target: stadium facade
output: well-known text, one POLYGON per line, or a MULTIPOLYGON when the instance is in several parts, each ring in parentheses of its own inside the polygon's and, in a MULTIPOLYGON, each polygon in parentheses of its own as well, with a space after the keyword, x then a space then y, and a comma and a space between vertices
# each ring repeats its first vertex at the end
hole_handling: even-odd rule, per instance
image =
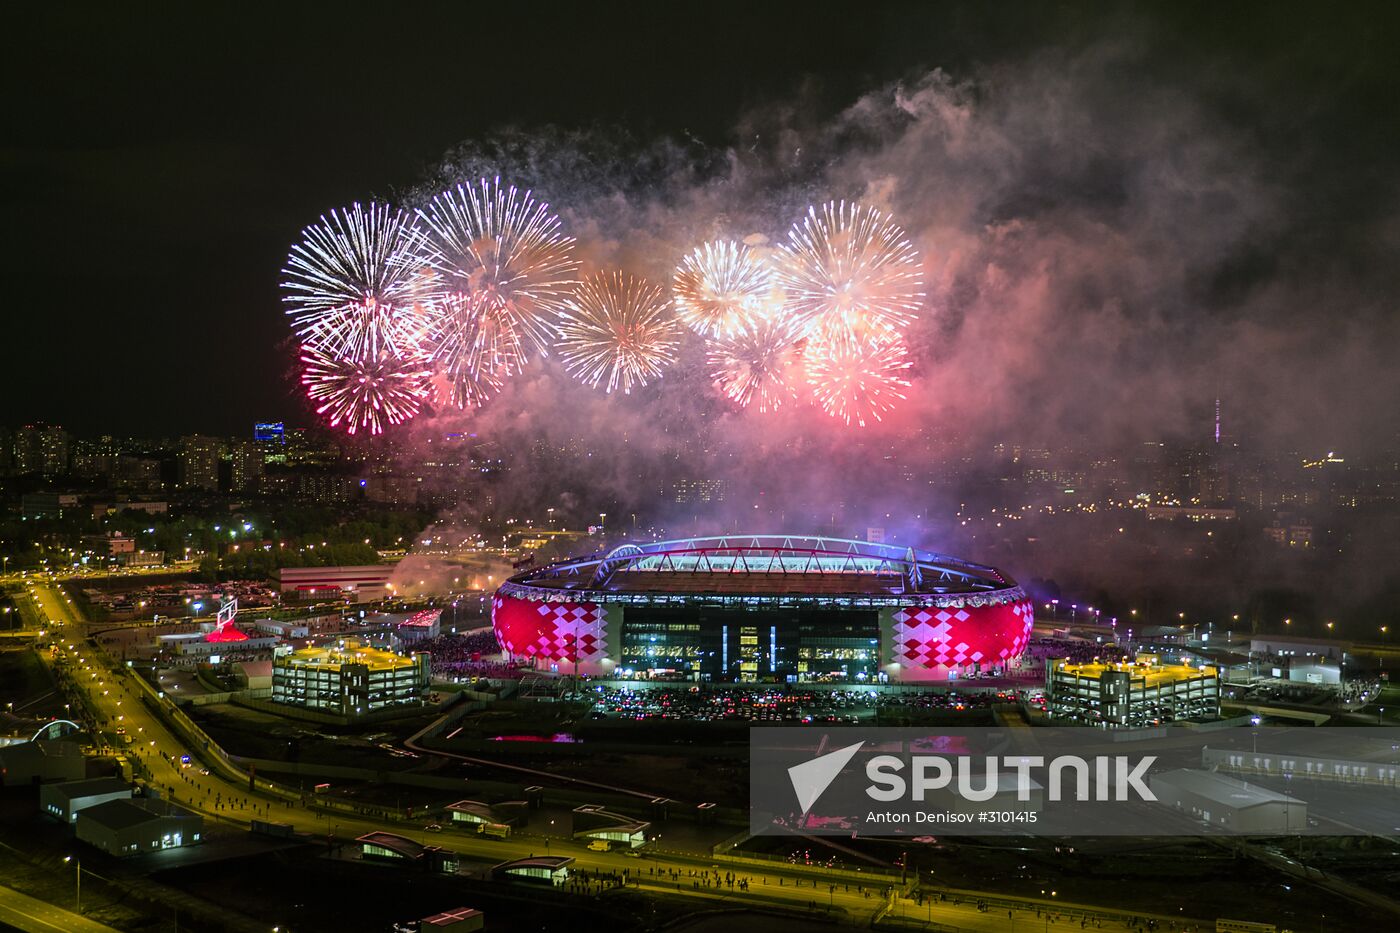
POLYGON ((872 683, 913 683, 937 681, 1003 668, 1023 652, 1033 626, 1033 604, 1013 579, 995 568, 911 548, 825 537, 786 535, 737 535, 622 545, 606 553, 529 569, 510 578, 496 591, 492 606, 493 627, 504 652, 544 670, 604 677, 672 677, 715 682, 836 680, 872 683))

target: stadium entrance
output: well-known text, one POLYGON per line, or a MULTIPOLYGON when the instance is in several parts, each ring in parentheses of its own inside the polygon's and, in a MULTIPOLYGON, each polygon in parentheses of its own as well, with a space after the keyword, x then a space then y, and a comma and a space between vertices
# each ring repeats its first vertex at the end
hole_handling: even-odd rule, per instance
POLYGON ((701 606, 679 608, 628 606, 622 614, 620 667, 638 674, 672 671, 682 679, 731 682, 820 680, 875 681, 879 672, 878 613, 797 609, 738 610, 701 606))

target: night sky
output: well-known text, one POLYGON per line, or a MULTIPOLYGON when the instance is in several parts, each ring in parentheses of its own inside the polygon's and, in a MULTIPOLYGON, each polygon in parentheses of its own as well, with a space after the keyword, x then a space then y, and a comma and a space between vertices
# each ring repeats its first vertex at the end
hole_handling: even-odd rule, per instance
POLYGON ((1035 57, 1042 48, 1122 41, 1143 47, 1129 80, 1180 88, 1243 130, 1295 177, 1318 180, 1311 231, 1334 269, 1378 261, 1353 234, 1394 210, 1400 65, 1395 5, 1160 4, 1109 17, 1101 4, 638 4, 628 13, 595 14, 593 5, 472 4, 355 6, 324 4, 142 6, 134 16, 124 4, 25 4, 7 13, 3 195, 7 302, 0 374, 0 425, 47 419, 81 433, 160 435, 196 431, 244 433, 254 419, 307 420, 288 371, 292 357, 276 281, 288 246, 321 211, 358 199, 391 198, 421 182, 447 149, 506 128, 626 126, 636 137, 673 136, 724 148, 744 112, 799 97, 815 114, 837 111, 874 86, 938 67, 953 75, 1035 57))

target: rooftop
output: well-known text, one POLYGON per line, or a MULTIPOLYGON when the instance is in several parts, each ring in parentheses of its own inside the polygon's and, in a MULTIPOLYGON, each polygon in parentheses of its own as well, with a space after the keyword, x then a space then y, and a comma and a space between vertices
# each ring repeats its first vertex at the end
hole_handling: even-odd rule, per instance
POLYGON ((151 798, 133 798, 110 801, 79 811, 78 819, 91 821, 113 830, 126 829, 168 816, 179 817, 193 817, 193 813, 167 801, 151 798))
POLYGON ((633 833, 642 832, 649 828, 650 823, 636 820, 630 817, 610 812, 597 807, 584 806, 574 809, 573 825, 575 833, 609 831, 617 831, 633 833))
POLYGON ((575 858, 564 856, 532 856, 503 863, 497 867, 498 870, 505 871, 534 868, 541 868, 553 870, 561 869, 574 862, 575 858))
POLYGON ((1149 663, 1138 661, 1124 663, 1104 662, 1093 662, 1077 664, 1057 659, 1054 663, 1055 672, 1096 680, 1109 672, 1127 672, 1136 681, 1144 681, 1146 686, 1153 686, 1208 676, 1215 676, 1217 672, 1214 667, 1149 663))
POLYGON ((465 920, 481 916, 481 911, 471 908, 458 908, 425 918, 420 923, 430 926, 447 926, 465 920))
POLYGON ((499 821, 492 807, 484 802, 471 800, 463 800, 447 805, 446 810, 465 813, 480 817, 489 821, 499 821))
POLYGON ((398 853, 406 858, 415 859, 422 857, 431 847, 425 845, 407 837, 382 831, 375 831, 358 837, 356 841, 365 844, 375 845, 398 853))
POLYGON ((409 616, 398 623, 399 627, 419 627, 426 628, 438 623, 442 614, 442 609, 429 609, 420 611, 409 616))
POLYGON ((1150 786, 1154 788, 1160 783, 1188 792, 1220 804, 1238 809, 1276 802, 1303 803, 1298 799, 1213 772, 1188 769, 1182 769, 1151 775, 1150 786))
POLYGON ((48 791, 71 800, 78 798, 132 791, 131 785, 117 777, 101 777, 84 780, 65 782, 48 786, 48 791))
POLYGON ((0 757, 14 756, 12 760, 24 760, 23 756, 29 756, 47 758, 61 758, 80 759, 84 757, 82 748, 74 742, 59 740, 34 740, 36 741, 22 742, 0 747, 0 757))
POLYGON ((350 664, 364 664, 372 670, 391 670, 413 666, 413 658, 369 646, 352 639, 345 639, 334 644, 301 648, 275 660, 276 666, 289 666, 320 668, 338 671, 342 666, 350 664))

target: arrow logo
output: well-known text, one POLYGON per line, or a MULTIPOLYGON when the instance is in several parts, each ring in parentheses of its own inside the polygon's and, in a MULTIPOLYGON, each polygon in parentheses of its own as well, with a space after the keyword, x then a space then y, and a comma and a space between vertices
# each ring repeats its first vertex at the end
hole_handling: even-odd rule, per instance
POLYGON ((803 814, 807 813, 813 805, 865 743, 863 741, 823 755, 788 769, 789 776, 803 814))

